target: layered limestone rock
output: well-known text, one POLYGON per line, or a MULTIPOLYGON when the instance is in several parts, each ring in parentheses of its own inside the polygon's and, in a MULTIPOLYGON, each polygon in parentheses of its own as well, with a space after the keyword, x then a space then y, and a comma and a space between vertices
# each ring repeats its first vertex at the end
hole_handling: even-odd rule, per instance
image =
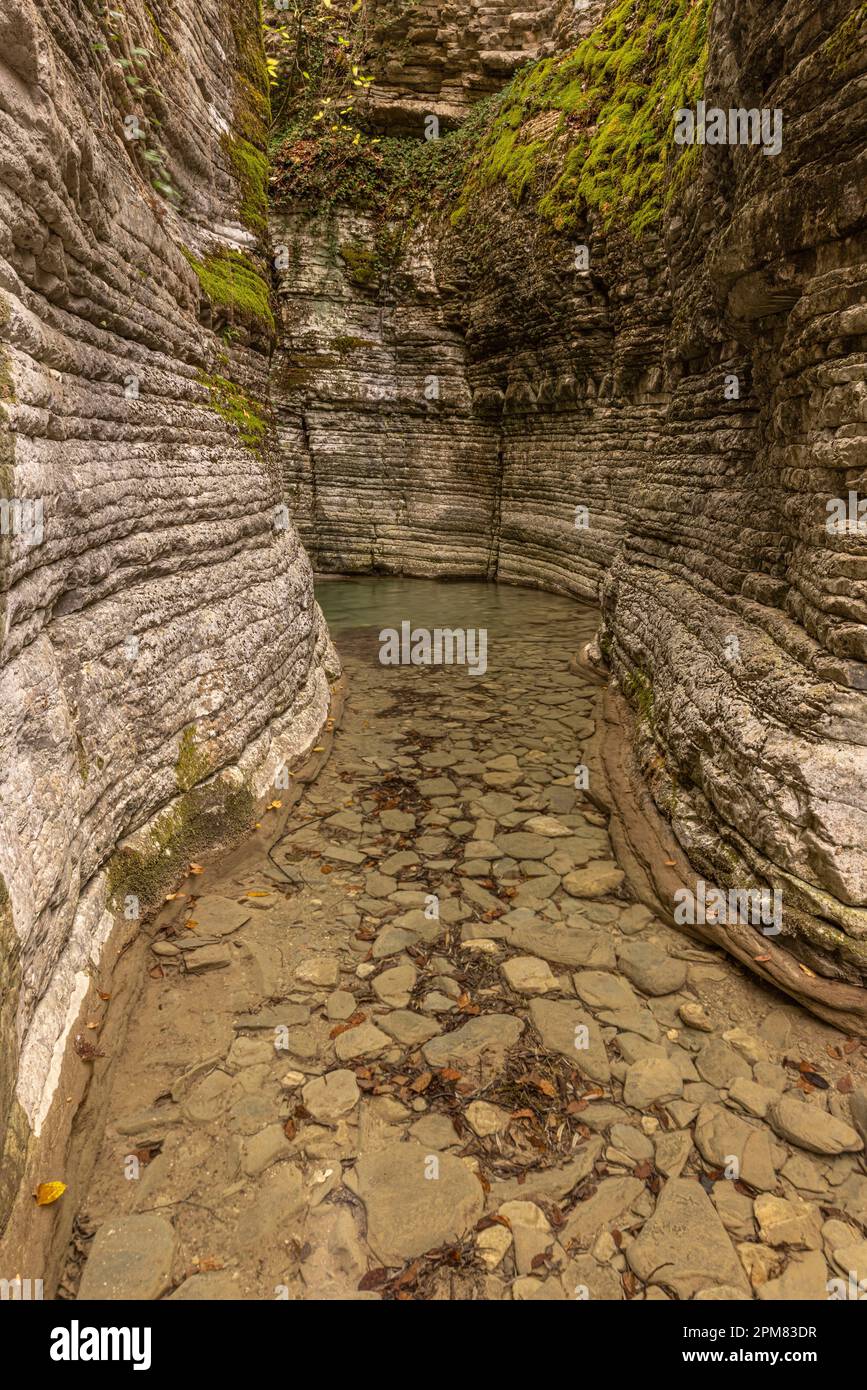
MULTIPOLYGON (((649 45, 623 68, 667 116, 656 169, 651 121, 645 163, 616 144, 626 118, 593 94, 593 60, 531 69, 476 123, 454 158, 445 146, 401 171, 393 198, 369 195, 370 179, 392 177, 395 157, 387 139, 363 156, 341 158, 330 186, 311 177, 309 147, 280 150, 275 178, 274 239, 287 248, 279 280, 282 337, 273 378, 289 502, 316 564, 328 570, 473 575, 544 586, 603 602, 602 650, 614 679, 634 707, 638 756, 654 797, 699 875, 727 887, 770 886, 783 892, 783 933, 772 942, 753 930, 756 957, 783 947, 801 962, 806 997, 841 1000, 857 1016, 867 971, 867 656, 865 538, 856 530, 828 531, 828 502, 864 489, 864 321, 863 14, 846 2, 808 11, 794 0, 771 7, 717 0, 694 54, 649 45), (673 110, 703 97, 709 106, 780 111, 784 130, 777 154, 747 143, 695 147, 671 176, 673 110)), ((709 11, 672 3, 615 7, 598 44, 612 53, 657 14, 682 28, 709 11)))
POLYGON ((3 500, 0 579, 0 897, 2 1112, 7 1137, 2 1216, 21 1172, 29 1132, 40 1133, 51 1106, 65 1050, 117 912, 131 929, 192 858, 246 828, 280 765, 296 758, 314 741, 326 715, 335 660, 312 593, 310 567, 282 504, 265 399, 272 322, 265 260, 264 147, 268 100, 257 5, 219 0, 129 0, 122 9, 9 0, 0 16, 0 494, 3 500))
POLYGON ((365 115, 387 131, 419 135, 426 118, 433 115, 446 127, 458 123, 476 100, 502 87, 504 81, 527 60, 553 51, 556 40, 590 25, 589 12, 602 10, 600 0, 557 0, 516 9, 508 0, 446 4, 425 0, 410 5, 401 0, 370 0, 364 11, 373 81, 366 98, 365 115))

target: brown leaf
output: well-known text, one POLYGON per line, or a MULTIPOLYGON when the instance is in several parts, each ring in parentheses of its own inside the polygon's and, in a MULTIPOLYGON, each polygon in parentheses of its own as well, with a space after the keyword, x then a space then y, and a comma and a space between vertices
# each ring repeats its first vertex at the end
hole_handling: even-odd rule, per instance
POLYGON ((91 1061, 104 1056, 106 1054, 93 1043, 89 1041, 83 1033, 78 1033, 74 1039, 74 1050, 80 1058, 87 1061, 91 1061))
POLYGON ((565 1108, 567 1114, 572 1115, 579 1113, 588 1108, 589 1101, 583 1099, 573 1100, 569 1102, 565 1108))
POLYGON ((295 1122, 292 1118, 288 1118, 283 1127, 284 1133, 288 1141, 291 1141, 296 1137, 297 1129, 295 1122))
POLYGON ((550 1081, 540 1078, 534 1081, 535 1088, 543 1094, 551 1098, 556 1098, 558 1093, 556 1087, 550 1081))
POLYGON ((523 1109, 511 1113, 510 1118, 513 1119, 525 1119, 535 1120, 536 1118, 535 1112, 531 1109, 523 1109))
POLYGON ((378 1268, 369 1271, 363 1275, 357 1287, 359 1291, 371 1291, 380 1288, 389 1281, 389 1271, 385 1268, 378 1268))
POLYGON ((332 866, 328 864, 325 864, 320 867, 320 872, 323 874, 330 874, 334 871, 332 866))
POLYGON ((462 1074, 453 1068, 446 1067, 439 1071, 439 1076, 442 1081, 449 1082, 459 1082, 462 1078, 462 1074))
POLYGON ((348 1020, 335 1026, 329 1033, 329 1038, 333 1039, 345 1032, 350 1030, 358 1026, 365 1021, 367 1016, 364 1012, 358 1011, 348 1020))
POLYGON ((204 866, 197 863, 191 862, 188 867, 189 874, 198 875, 204 873, 204 866))
POLYGON ((416 1078, 410 1085, 410 1089, 417 1094, 424 1092, 430 1085, 433 1080, 433 1073, 428 1070, 416 1078))
POLYGON ((164 977, 164 972, 161 966, 157 964, 150 968, 148 972, 149 977, 153 979, 160 979, 164 977))
POLYGON ((653 1166, 650 1161, 646 1160, 637 1165, 633 1171, 635 1177, 642 1180, 646 1180, 652 1176, 654 1171, 653 1166))
POLYGON ((112 998, 112 994, 102 991, 98 991, 98 997, 104 1002, 108 1002, 112 998))
POLYGON ((851 1074, 846 1074, 839 1079, 836 1084, 836 1089, 843 1094, 850 1094, 854 1088, 854 1082, 851 1074))

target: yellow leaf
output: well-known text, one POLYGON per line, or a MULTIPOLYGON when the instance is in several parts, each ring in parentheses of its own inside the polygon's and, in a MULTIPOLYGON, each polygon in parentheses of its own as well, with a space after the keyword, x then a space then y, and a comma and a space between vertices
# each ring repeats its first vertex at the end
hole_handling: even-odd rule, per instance
POLYGON ((194 875, 202 874, 204 871, 204 867, 197 863, 189 863, 189 872, 194 875))
POLYGON ((67 1189, 67 1185, 61 1181, 51 1181, 38 1184, 34 1194, 37 1205, 43 1206, 48 1205, 58 1200, 67 1189))
POLYGON ((320 745, 315 747, 314 746, 313 752, 320 752, 324 751, 324 746, 320 745))
POLYGON ((197 920, 189 919, 184 923, 185 928, 192 930, 195 930, 199 925, 197 920))
POLYGON ((267 810, 276 809, 280 809, 282 806, 282 800, 277 799, 268 804, 267 810))
POLYGON ((799 962, 799 967, 801 971, 811 978, 816 978, 815 972, 814 972, 804 964, 799 962))
POLYGON ((249 898, 263 898, 271 895, 270 891, 266 890, 251 890, 245 895, 249 898))

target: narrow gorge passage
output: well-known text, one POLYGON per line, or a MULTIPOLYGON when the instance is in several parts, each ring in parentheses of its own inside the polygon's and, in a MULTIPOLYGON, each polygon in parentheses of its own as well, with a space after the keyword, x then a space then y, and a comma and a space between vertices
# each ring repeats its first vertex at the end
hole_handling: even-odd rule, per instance
MULTIPOLYGON (((867 5, 857 0, 276 0, 0 0, 0 1299, 44 1304, 77 1360, 82 1317, 164 1332, 151 1366, 161 1377, 195 1348, 210 1379, 227 1340, 282 1358, 296 1337, 260 1333, 282 1301, 576 1301, 571 1330, 647 1372, 647 1348, 732 1330, 728 1302, 810 1304, 827 1381, 847 1303, 867 1297, 867 5)), ((780 1340, 745 1336, 733 1348, 771 1361, 780 1340)))
POLYGON ((866 1198, 855 1133, 832 1113, 803 1104, 795 1058, 814 1057, 832 1084, 853 1070, 838 1033, 758 982, 725 956, 666 926, 633 900, 599 813, 578 783, 594 733, 600 686, 574 670, 575 650, 594 634, 599 614, 563 598, 499 586, 389 579, 321 582, 317 592, 344 665, 347 698, 326 767, 307 785, 275 841, 273 807, 254 840, 187 880, 138 944, 136 969, 146 976, 122 1055, 115 1058, 111 1096, 94 1178, 81 1204, 59 1297, 87 1299, 494 1299, 749 1298, 816 1298, 851 1260, 855 1218, 866 1198), (380 634, 411 614, 413 627, 435 629, 447 612, 452 626, 487 632, 486 670, 380 664, 380 634))

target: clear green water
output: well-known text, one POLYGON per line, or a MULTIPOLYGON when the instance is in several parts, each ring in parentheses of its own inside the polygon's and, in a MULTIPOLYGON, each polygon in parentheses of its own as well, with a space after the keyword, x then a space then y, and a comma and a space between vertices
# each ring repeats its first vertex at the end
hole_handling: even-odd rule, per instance
POLYGON ((498 637, 538 639, 541 628, 557 627, 568 641, 573 625, 576 639, 597 622, 596 610, 567 598, 542 591, 479 581, 439 582, 435 580, 395 577, 352 579, 316 579, 316 595, 333 635, 364 628, 399 628, 404 620, 420 627, 487 628, 490 639, 498 637))

